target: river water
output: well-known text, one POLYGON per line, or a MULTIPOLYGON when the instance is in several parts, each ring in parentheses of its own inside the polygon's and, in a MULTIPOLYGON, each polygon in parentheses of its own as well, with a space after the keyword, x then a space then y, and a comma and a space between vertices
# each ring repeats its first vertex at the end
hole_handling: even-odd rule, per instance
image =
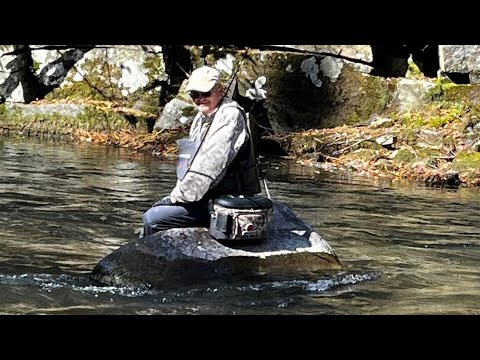
POLYGON ((141 226, 141 216, 151 203, 169 192, 175 181, 175 159, 167 160, 130 150, 84 144, 67 144, 59 142, 7 137, 0 140, 0 314, 220 314, 269 314, 321 315, 328 314, 480 314, 480 238, 477 224, 480 211, 480 194, 478 189, 447 190, 413 186, 394 186, 388 183, 328 174, 315 174, 312 170, 287 162, 271 162, 268 172, 268 186, 273 199, 288 203, 299 216, 311 225, 335 250, 344 267, 333 273, 319 273, 317 278, 308 280, 292 278, 270 282, 252 279, 248 282, 219 284, 164 290, 145 290, 94 286, 88 279, 90 271, 104 256, 137 236, 136 232, 141 226))

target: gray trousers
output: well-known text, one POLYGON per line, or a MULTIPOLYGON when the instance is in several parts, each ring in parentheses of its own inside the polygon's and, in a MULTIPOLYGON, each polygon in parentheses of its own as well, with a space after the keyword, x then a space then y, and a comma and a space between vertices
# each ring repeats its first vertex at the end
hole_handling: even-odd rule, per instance
POLYGON ((173 228, 198 227, 209 227, 210 215, 208 209, 208 201, 204 200, 191 203, 178 203, 174 205, 160 205, 152 207, 143 214, 144 230, 140 233, 140 237, 150 235, 156 232, 173 228))

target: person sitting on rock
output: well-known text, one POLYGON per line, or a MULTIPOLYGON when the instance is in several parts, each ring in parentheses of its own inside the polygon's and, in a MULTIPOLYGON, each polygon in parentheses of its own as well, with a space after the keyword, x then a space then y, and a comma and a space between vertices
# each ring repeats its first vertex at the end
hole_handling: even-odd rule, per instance
POLYGON ((199 227, 208 227, 210 219, 209 202, 220 195, 255 195, 261 192, 258 170, 256 164, 253 145, 247 123, 246 114, 237 102, 227 99, 224 94, 224 88, 220 81, 219 71, 213 67, 203 66, 193 71, 188 80, 185 92, 189 93, 198 111, 192 122, 189 133, 189 138, 179 140, 179 157, 177 167, 177 182, 171 193, 155 203, 143 215, 144 228, 139 237, 141 237, 172 228, 199 227))

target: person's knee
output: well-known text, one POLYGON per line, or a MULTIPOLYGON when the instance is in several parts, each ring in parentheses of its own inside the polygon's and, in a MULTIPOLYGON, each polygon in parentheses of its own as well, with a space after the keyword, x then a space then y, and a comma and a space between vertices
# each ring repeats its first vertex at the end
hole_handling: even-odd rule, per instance
POLYGON ((160 206, 156 206, 149 209, 145 212, 143 216, 144 224, 148 224, 152 226, 155 225, 159 225, 175 223, 175 219, 185 217, 185 209, 175 206, 161 205, 160 206))
POLYGON ((150 218, 149 213, 150 209, 146 210, 148 211, 145 211, 142 217, 144 225, 145 224, 149 224, 150 222, 150 218))
POLYGON ((156 207, 153 207, 149 209, 143 214, 143 220, 144 224, 147 224, 151 225, 157 223, 160 219, 161 221, 161 214, 156 207))

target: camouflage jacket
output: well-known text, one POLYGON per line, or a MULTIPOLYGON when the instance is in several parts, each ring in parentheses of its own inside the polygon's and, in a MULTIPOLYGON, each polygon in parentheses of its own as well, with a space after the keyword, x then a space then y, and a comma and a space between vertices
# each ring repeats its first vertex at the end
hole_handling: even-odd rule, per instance
POLYGON ((241 110, 236 102, 225 99, 215 113, 208 116, 198 113, 193 120, 189 135, 189 139, 193 141, 199 140, 208 131, 206 136, 201 145, 196 156, 191 164, 190 169, 182 180, 178 180, 170 195, 171 202, 193 202, 202 199, 209 189, 214 188, 222 179, 225 175, 228 166, 234 159, 242 146, 249 138, 245 119, 241 110))

